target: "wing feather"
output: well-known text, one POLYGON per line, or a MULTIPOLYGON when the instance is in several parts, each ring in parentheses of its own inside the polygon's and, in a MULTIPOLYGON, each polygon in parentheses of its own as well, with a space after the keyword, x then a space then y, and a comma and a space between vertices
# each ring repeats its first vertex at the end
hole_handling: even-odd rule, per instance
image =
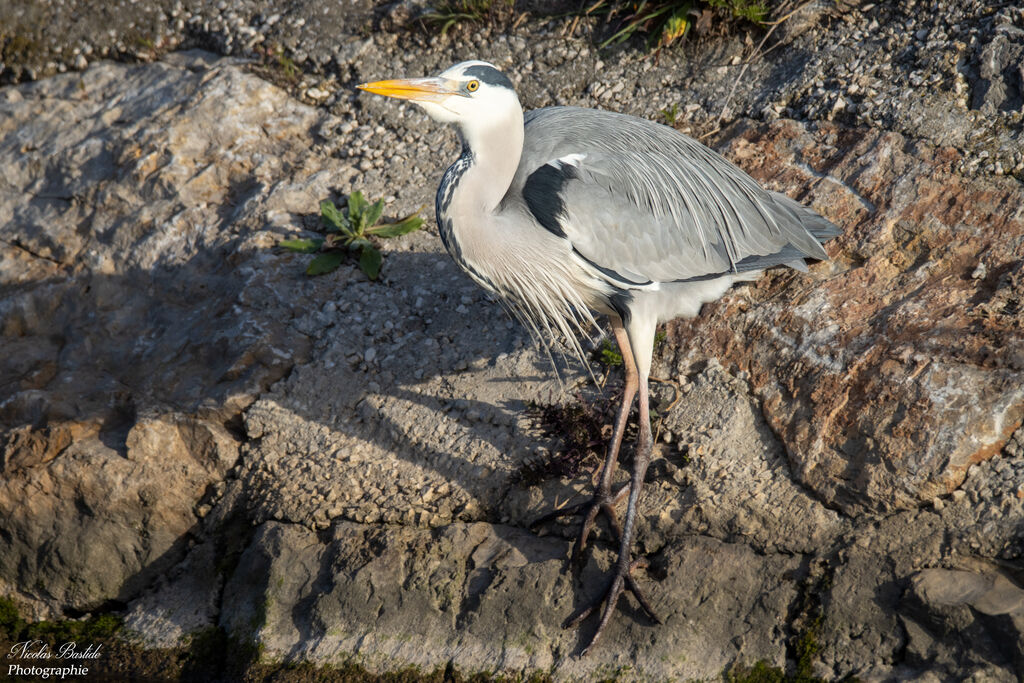
POLYGON ((527 112, 524 153, 504 203, 523 203, 545 227, 568 238, 576 252, 593 264, 635 282, 666 282, 801 263, 804 258, 823 259, 828 258, 820 243, 840 233, 832 223, 786 196, 765 190, 744 172, 713 151, 673 129, 622 114, 586 109, 555 107, 527 112))

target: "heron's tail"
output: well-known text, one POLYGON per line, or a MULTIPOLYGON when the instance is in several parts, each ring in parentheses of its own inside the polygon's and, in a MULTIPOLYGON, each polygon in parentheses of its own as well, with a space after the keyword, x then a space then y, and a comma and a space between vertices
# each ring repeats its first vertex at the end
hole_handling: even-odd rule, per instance
POLYGON ((774 209, 789 220, 779 221, 791 246, 801 251, 805 257, 820 260, 827 260, 828 256, 821 245, 842 233, 839 227, 813 210, 780 193, 770 192, 774 209))

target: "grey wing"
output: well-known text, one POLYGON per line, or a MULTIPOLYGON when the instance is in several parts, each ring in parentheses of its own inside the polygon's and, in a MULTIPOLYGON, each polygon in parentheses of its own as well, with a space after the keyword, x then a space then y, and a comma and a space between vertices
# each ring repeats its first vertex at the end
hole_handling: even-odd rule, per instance
POLYGON ((518 192, 537 221, 548 229, 567 238, 577 253, 610 276, 627 283, 667 282, 761 269, 780 264, 802 264, 804 258, 827 259, 821 242, 840 233, 836 227, 821 216, 783 195, 762 189, 754 180, 713 151, 670 128, 620 114, 573 108, 549 108, 528 113, 524 154, 509 193, 518 192))

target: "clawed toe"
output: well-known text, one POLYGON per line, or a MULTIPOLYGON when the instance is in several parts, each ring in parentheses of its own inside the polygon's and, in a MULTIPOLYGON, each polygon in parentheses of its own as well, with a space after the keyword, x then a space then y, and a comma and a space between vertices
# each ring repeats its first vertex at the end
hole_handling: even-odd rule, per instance
POLYGON ((658 625, 662 623, 632 576, 632 571, 638 567, 647 567, 647 559, 639 558, 626 567, 617 569, 608 588, 603 596, 565 621, 563 625, 564 630, 577 627, 588 617, 603 606, 599 623, 595 632, 581 653, 581 657, 586 655, 597 642, 609 620, 616 606, 621 595, 627 590, 632 593, 647 616, 658 625))
POLYGON ((591 504, 591 501, 587 501, 572 506, 559 508, 538 518, 529 524, 529 528, 533 530, 553 520, 568 516, 574 516, 581 510, 591 504))
POLYGON ((634 596, 647 616, 653 621, 659 625, 663 623, 657 615, 636 582, 632 575, 633 570, 638 567, 645 568, 649 565, 646 558, 638 558, 631 564, 625 580, 627 586, 634 596))
POLYGON ((614 493, 598 491, 590 500, 573 506, 556 510, 541 517, 530 524, 530 528, 534 529, 543 524, 562 517, 583 513, 583 519, 579 533, 574 544, 570 562, 577 565, 582 559, 590 534, 599 512, 604 513, 616 539, 620 539, 622 535, 622 530, 615 507, 629 492, 631 484, 627 483, 614 493))

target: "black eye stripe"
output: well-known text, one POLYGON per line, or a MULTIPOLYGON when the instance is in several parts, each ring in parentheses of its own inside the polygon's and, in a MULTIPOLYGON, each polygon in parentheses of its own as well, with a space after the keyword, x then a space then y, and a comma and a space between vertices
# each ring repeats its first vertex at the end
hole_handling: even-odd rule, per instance
POLYGON ((499 86, 514 90, 514 88, 510 80, 501 72, 492 66, 486 65, 475 65, 465 70, 464 74, 489 85, 499 86))

